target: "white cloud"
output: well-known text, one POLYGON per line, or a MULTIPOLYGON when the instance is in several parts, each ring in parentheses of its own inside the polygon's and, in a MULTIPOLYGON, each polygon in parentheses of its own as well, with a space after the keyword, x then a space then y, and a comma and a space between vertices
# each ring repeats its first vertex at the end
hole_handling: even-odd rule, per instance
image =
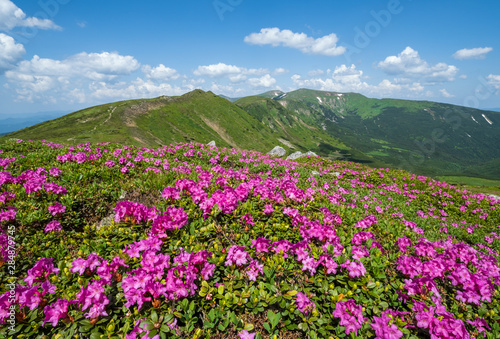
POLYGON ((452 65, 448 65, 444 63, 439 63, 435 65, 431 66, 419 56, 418 52, 410 47, 406 47, 403 51, 396 56, 388 56, 384 61, 380 61, 376 66, 385 72, 385 73, 393 75, 401 75, 407 77, 421 77, 430 82, 434 82, 453 81, 458 72, 458 68, 452 65))
POLYGON ((308 72, 308 76, 313 77, 319 76, 325 74, 325 71, 324 71, 320 69, 315 69, 317 70, 312 70, 308 72))
POLYGON ((63 60, 57 60, 45 58, 41 58, 36 55, 30 60, 21 61, 16 68, 6 72, 7 79, 12 80, 18 80, 29 79, 33 77, 50 77, 59 81, 74 77, 82 77, 94 80, 107 80, 112 79, 119 75, 127 75, 138 69, 140 65, 138 61, 131 56, 122 56, 115 52, 91 53, 82 52, 63 60))
POLYGON ((244 38, 245 42, 250 44, 261 45, 283 46, 291 48, 297 49, 304 53, 331 56, 336 56, 344 54, 346 50, 346 48, 342 46, 337 46, 338 38, 334 33, 318 38, 313 38, 304 33, 295 33, 290 30, 281 30, 276 27, 272 28, 262 28, 259 33, 252 33, 244 38))
POLYGON ((456 97, 452 94, 448 93, 449 92, 445 89, 440 89, 439 91, 442 95, 442 96, 446 98, 449 98, 456 97))
POLYGON ((58 60, 40 57, 36 55, 30 60, 21 61, 13 68, 5 72, 5 76, 16 92, 18 100, 35 101, 45 101, 52 96, 60 101, 79 101, 91 96, 82 94, 83 89, 88 87, 93 81, 103 82, 115 80, 119 76, 129 75, 140 67, 139 62, 131 56, 123 56, 115 52, 89 53, 82 52, 63 60, 58 60), (75 92, 75 88, 81 90, 75 92), (76 94, 76 99, 72 96, 76 94))
POLYGON ((223 63, 214 64, 203 66, 199 66, 193 73, 198 76, 203 76, 216 77, 225 76, 233 74, 237 74, 242 72, 242 68, 232 65, 228 65, 223 63))
MULTIPOLYGON (((353 91, 357 92, 368 89, 370 86, 365 82, 361 80, 363 73, 361 70, 357 70, 355 65, 348 66, 344 65, 337 66, 331 74, 331 78, 316 78, 304 79, 299 75, 295 74, 292 78, 292 80, 297 86, 302 87, 318 89, 328 91, 346 92, 353 91)), ((320 73, 316 71, 315 73, 320 73)))
POLYGON ((289 70, 284 68, 276 68, 273 72, 274 75, 278 75, 285 74, 289 72, 289 70))
POLYGON ((269 70, 262 68, 254 69, 256 68, 250 68, 250 69, 233 65, 230 65, 223 63, 216 64, 200 66, 195 70, 193 72, 194 75, 201 76, 207 76, 212 78, 221 77, 228 77, 230 81, 235 83, 243 81, 247 79, 247 75, 261 75, 265 74, 269 72, 269 70))
POLYGON ((156 67, 152 67, 148 65, 146 65, 142 67, 142 71, 146 76, 148 78, 153 80, 166 81, 175 80, 179 78, 180 76, 177 70, 167 67, 162 64, 160 64, 160 65, 156 67))
POLYGON ((495 75, 491 74, 486 77, 487 79, 488 84, 492 86, 493 88, 497 90, 496 94, 500 94, 500 75, 495 75))
POLYGON ((150 80, 146 80, 139 78, 129 83, 125 82, 120 82, 115 84, 111 84, 106 82, 99 82, 91 84, 92 97, 99 99, 117 98, 130 99, 149 97, 154 97, 164 95, 180 95, 186 92, 185 90, 167 83, 156 83, 150 80))
POLYGON ((87 72, 88 76, 91 77, 95 74, 98 78, 102 76, 109 76, 129 74, 138 69, 140 66, 139 62, 132 56, 123 56, 115 52, 90 53, 82 52, 69 58, 66 63, 77 68, 77 72, 87 72))
POLYGON ((17 61, 19 61, 24 53, 26 52, 24 47, 22 44, 16 43, 14 39, 6 34, 0 33, 0 71, 14 67, 17 61))
POLYGON ((0 0, 0 30, 9 31, 16 27, 31 27, 39 29, 61 29, 61 27, 55 24, 52 20, 46 19, 41 19, 34 17, 26 17, 26 14, 10 0, 0 0))
POLYGON ((250 78, 248 81, 249 85, 253 87, 265 87, 267 88, 275 85, 276 83, 276 79, 273 78, 268 74, 265 75, 259 78, 250 78))
POLYGON ((464 60, 465 59, 483 59, 485 58, 487 53, 491 52, 494 49, 491 47, 480 47, 482 48, 478 48, 466 49, 466 48, 456 51, 452 56, 456 59, 464 60))
MULTIPOLYGON (((362 70, 357 69, 355 65, 347 66, 344 64, 336 67, 333 71, 329 70, 322 73, 330 76, 325 78, 317 77, 304 78, 300 75, 294 74, 291 78, 295 86, 321 90, 325 91, 344 92, 355 92, 362 93, 369 96, 384 97, 396 95, 401 96, 422 95, 424 92, 424 88, 419 82, 412 82, 407 79, 396 79, 396 81, 392 81, 385 79, 374 85, 366 82, 362 70)), ((315 71, 313 74, 322 75, 315 71)))

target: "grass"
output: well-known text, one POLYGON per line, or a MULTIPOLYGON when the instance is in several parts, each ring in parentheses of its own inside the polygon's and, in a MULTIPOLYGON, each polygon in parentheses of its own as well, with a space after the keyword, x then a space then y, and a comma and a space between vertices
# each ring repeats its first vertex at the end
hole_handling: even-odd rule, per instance
POLYGON ((456 176, 438 176, 437 179, 441 181, 445 181, 451 184, 463 186, 465 188, 478 193, 500 195, 500 180, 492 180, 481 178, 476 177, 456 176))

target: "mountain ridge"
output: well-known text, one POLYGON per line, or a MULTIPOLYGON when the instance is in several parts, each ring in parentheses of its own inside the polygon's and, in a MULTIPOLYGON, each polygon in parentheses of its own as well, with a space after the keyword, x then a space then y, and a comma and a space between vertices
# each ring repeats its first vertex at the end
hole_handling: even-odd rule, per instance
POLYGON ((95 106, 68 114, 62 117, 11 133, 6 137, 15 137, 23 139, 46 139, 62 143, 76 143, 108 141, 147 147, 178 142, 195 141, 205 143, 214 140, 220 146, 241 149, 250 149, 266 152, 278 145, 283 146, 287 152, 298 151, 312 151, 331 159, 355 161, 378 167, 397 167, 428 175, 468 175, 494 179, 500 179, 496 166, 500 161, 500 149, 494 146, 500 144, 500 113, 429 101, 416 101, 397 99, 373 99, 360 94, 300 89, 286 93, 275 89, 258 95, 231 100, 217 95, 209 91, 195 90, 180 96, 161 96, 157 98, 128 100, 95 106))

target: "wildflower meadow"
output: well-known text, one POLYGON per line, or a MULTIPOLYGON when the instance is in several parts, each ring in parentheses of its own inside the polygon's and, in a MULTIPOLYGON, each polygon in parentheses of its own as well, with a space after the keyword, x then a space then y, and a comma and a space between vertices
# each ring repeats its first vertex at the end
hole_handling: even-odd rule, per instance
POLYGON ((400 170, 370 168, 356 163, 332 161, 313 156, 291 161, 252 151, 223 148, 195 143, 179 143, 154 149, 103 143, 65 146, 45 141, 8 140, 0 146, 0 338, 451 338, 500 338, 499 294, 500 200, 400 170))

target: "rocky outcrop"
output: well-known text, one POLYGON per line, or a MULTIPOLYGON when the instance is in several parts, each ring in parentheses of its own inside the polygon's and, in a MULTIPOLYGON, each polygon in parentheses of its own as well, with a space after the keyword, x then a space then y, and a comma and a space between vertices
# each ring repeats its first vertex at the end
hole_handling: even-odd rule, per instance
POLYGON ((298 151, 291 154, 287 157, 287 160, 294 160, 302 157, 311 156, 317 156, 317 154, 311 151, 309 151, 306 153, 305 154, 299 151, 298 151))
POLYGON ((276 146, 269 152, 267 154, 278 157, 281 157, 285 155, 286 154, 286 150, 282 147, 280 146, 276 146))
POLYGON ((216 144, 214 140, 213 140, 206 145, 216 147, 216 144))
POLYGON ((295 152, 291 154, 287 157, 287 160, 294 160, 304 156, 304 154, 302 152, 298 151, 296 152, 295 152))

